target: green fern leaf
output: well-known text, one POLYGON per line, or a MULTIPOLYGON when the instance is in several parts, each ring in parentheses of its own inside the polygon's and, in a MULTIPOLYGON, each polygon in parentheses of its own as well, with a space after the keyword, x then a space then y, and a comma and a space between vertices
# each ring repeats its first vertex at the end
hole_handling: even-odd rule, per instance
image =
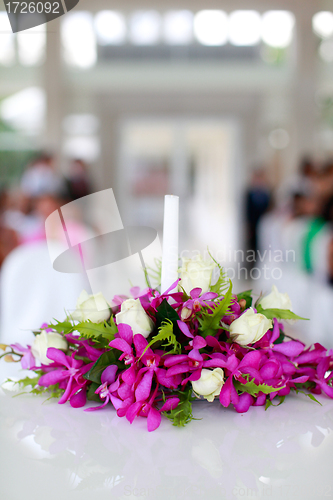
POLYGON ((172 321, 166 318, 161 324, 158 330, 160 332, 155 336, 153 338, 146 347, 144 351, 141 356, 142 357, 147 350, 154 344, 158 342, 166 341, 162 345, 166 350, 169 346, 173 349, 167 351, 168 354, 181 354, 181 344, 177 341, 176 336, 173 331, 173 325, 172 321))
POLYGON ((207 307, 211 312, 203 312, 201 316, 198 318, 200 325, 200 333, 204 338, 210 335, 215 335, 220 328, 221 330, 221 320, 227 313, 231 302, 232 296, 232 284, 229 279, 229 288, 224 297, 220 302, 216 302, 216 307, 212 308, 208 306, 207 307))

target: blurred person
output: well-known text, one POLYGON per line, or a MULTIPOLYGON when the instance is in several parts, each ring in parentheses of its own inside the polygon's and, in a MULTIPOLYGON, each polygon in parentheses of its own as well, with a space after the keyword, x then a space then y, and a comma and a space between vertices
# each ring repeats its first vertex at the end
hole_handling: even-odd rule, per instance
POLYGON ((309 156, 305 156, 300 160, 297 172, 286 178, 276 190, 276 204, 283 209, 290 210, 294 195, 296 193, 306 197, 311 196, 317 191, 316 184, 318 173, 316 164, 309 156))
POLYGON ((92 192, 91 182, 88 173, 87 165, 82 159, 76 159, 71 162, 68 175, 66 179, 67 189, 68 195, 70 200, 75 200, 91 194, 92 192))
POLYGON ((258 225, 261 218, 269 209, 272 199, 271 193, 269 188, 264 170, 260 169, 252 173, 251 183, 246 195, 246 207, 245 205, 246 214, 248 243, 248 249, 253 250, 257 253, 258 247, 258 225))
POLYGON ((34 198, 45 195, 62 195, 65 188, 64 179, 55 171, 54 158, 50 155, 46 154, 42 154, 33 161, 28 167, 24 173, 21 180, 21 188, 24 194, 32 198, 34 198))
POLYGON ((17 233, 14 229, 9 227, 4 224, 3 215, 7 211, 9 202, 9 194, 7 189, 3 188, 0 192, 0 268, 7 255, 19 245, 19 238, 17 233))
POLYGON ((329 160, 319 169, 316 176, 314 180, 315 190, 316 196, 320 199, 321 203, 321 209, 324 214, 326 207, 330 201, 333 195, 333 161, 329 160))
POLYGON ((27 196, 18 188, 14 188, 7 192, 6 201, 3 206, 1 216, 1 221, 2 227, 16 232, 19 242, 22 242, 27 235, 36 230, 39 223, 37 218, 33 212, 32 205, 32 200, 27 196))

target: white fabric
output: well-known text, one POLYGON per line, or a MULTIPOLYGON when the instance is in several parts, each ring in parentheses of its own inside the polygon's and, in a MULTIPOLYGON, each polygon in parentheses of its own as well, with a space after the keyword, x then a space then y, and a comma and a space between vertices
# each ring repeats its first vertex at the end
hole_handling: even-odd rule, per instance
POLYGON ((68 274, 60 273, 54 270, 51 263, 47 246, 45 242, 39 242, 34 244, 24 245, 14 250, 7 258, 3 264, 0 276, 0 342, 6 344, 17 342, 24 344, 31 343, 33 336, 31 329, 37 329, 45 322, 50 322, 54 318, 62 321, 66 315, 65 310, 74 309, 78 297, 83 288, 89 289, 83 276, 79 274, 68 274))

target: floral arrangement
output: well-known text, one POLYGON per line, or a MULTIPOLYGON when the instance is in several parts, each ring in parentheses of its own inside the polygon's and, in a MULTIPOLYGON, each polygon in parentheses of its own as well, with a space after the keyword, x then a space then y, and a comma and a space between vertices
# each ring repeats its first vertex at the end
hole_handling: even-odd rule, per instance
POLYGON ((41 325, 31 346, 24 347, 19 344, 1 345, 3 358, 8 362, 21 361, 22 368, 31 370, 32 375, 19 381, 21 387, 31 386, 34 394, 50 393, 51 397, 59 397, 59 404, 69 401, 72 407, 83 407, 87 401, 96 401, 98 405, 88 407, 85 411, 95 411, 112 404, 119 417, 126 417, 131 424, 137 416, 147 417, 148 432, 159 427, 162 415, 168 418, 175 426, 183 426, 193 419, 192 402, 197 398, 211 401, 218 399, 223 407, 233 406, 237 412, 247 412, 251 406, 277 406, 291 391, 304 393, 317 402, 314 395, 323 393, 333 398, 333 353, 317 343, 310 347, 284 334, 283 321, 301 319, 291 311, 292 307, 288 295, 280 293, 274 285, 269 295, 260 298, 253 304, 251 290, 236 294, 232 294, 232 283, 225 277, 222 267, 214 260, 207 262, 198 256, 194 259, 184 259, 180 272, 180 277, 164 294, 150 287, 142 291, 136 287, 131 289, 132 298, 115 296, 111 307, 101 293, 92 296, 83 290, 78 300, 76 308, 64 321, 41 325), (213 269, 217 270, 217 281, 212 284, 213 269))

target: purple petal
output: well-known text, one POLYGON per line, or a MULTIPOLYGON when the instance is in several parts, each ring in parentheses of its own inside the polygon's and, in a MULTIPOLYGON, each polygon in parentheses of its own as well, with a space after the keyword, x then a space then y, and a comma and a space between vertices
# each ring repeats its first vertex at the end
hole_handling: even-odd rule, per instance
POLYGON ((258 370, 259 368, 259 364, 262 356, 260 352, 258 351, 250 351, 250 352, 246 354, 240 363, 239 362, 238 369, 242 367, 249 366, 258 370))
POLYGON ((107 396, 103 404, 102 405, 90 407, 85 409, 84 411, 85 411, 89 412, 99 410, 105 407, 108 403, 110 399, 108 396, 107 396))
POLYGON ((23 369, 31 369, 35 364, 35 359, 30 350, 22 357, 21 361, 21 365, 23 369))
MULTIPOLYGON (((124 402, 115 396, 114 395, 110 395, 111 402, 115 409, 117 410, 121 408, 124 404, 124 402)), ((88 411, 87 409, 86 411, 88 411)))
POLYGON ((177 323, 180 329, 184 335, 190 338, 193 338, 193 334, 191 333, 187 324, 180 320, 177 320, 177 323))
POLYGON ((167 294, 177 286, 179 281, 181 281, 180 278, 176 280, 163 294, 163 296, 167 294))
POLYGON ((294 378, 292 380, 293 383, 304 383, 308 381, 309 377, 310 376, 302 376, 294 378))
POLYGON ((51 347, 47 349, 47 357, 51 360, 52 360, 61 365, 63 365, 67 367, 67 368, 71 368, 72 366, 71 359, 70 357, 65 355, 64 352, 58 349, 51 347))
POLYGON ((119 338, 112 340, 109 344, 109 346, 119 350, 125 353, 126 354, 130 354, 132 353, 132 349, 131 346, 124 340, 119 338))
POLYGON ((327 384, 323 383, 322 385, 321 383, 321 388, 324 393, 330 397, 333 398, 333 387, 328 386, 327 384))
POLYGON ((224 407, 228 407, 231 401, 231 393, 233 384, 232 382, 232 378, 230 375, 226 381, 223 386, 220 393, 220 402, 224 407))
POLYGON ((136 370, 134 365, 132 366, 123 372, 122 373, 122 380, 129 385, 130 385, 134 384, 136 377, 136 370))
POLYGON ((200 295, 202 291, 202 289, 198 287, 197 288, 193 288, 190 292, 190 295, 192 299, 196 299, 199 298, 200 295))
POLYGON ((136 402, 129 407, 126 412, 126 416, 127 420, 131 423, 133 422, 135 418, 141 410, 142 406, 143 406, 142 402, 136 402))
POLYGON ((118 369, 118 366, 116 365, 110 365, 102 372, 101 379, 102 384, 104 384, 106 381, 108 384, 112 384, 115 381, 116 377, 116 373, 118 369))
POLYGON ((164 403, 160 410, 160 412, 173 410, 174 409, 177 407, 180 401, 180 399, 176 397, 171 397, 164 403))
POLYGON ((166 370, 162 369, 158 369, 157 372, 157 379, 160 384, 168 388, 175 388, 179 385, 178 384, 174 377, 168 377, 167 374, 166 370))
POLYGON ((200 379, 201 375, 201 368, 197 370, 193 372, 192 372, 190 376, 182 381, 182 385, 184 385, 189 381, 196 381, 200 379))
POLYGON ((232 372, 234 372, 239 365, 239 361, 235 354, 233 354, 227 359, 226 368, 232 372))
POLYGON ((138 385, 135 392, 135 396, 137 401, 144 401, 148 398, 150 394, 153 376, 153 370, 148 370, 144 375, 142 379, 138 385))
POLYGON ((318 364, 317 369, 318 378, 322 380, 324 379, 325 374, 328 369, 330 362, 330 358, 326 357, 327 358, 323 358, 318 364))
MULTIPOLYGON (((144 336, 140 334, 136 334, 135 336, 134 334, 134 343, 136 351, 136 355, 139 357, 141 357, 144 351, 148 344, 148 343, 144 336)), ((148 354, 153 355, 153 353, 150 348, 146 350, 145 354, 148 354)))
POLYGON ((218 297, 218 294, 213 292, 208 292, 204 293, 201 297, 201 300, 212 300, 218 297))
POLYGON ((270 343, 273 343, 279 338, 280 334, 279 324, 277 320, 274 320, 274 324, 272 334, 270 341, 270 343))
POLYGON ((132 387, 125 383, 121 385, 118 390, 118 394, 119 396, 123 401, 127 399, 133 395, 133 392, 132 387))
POLYGON ((277 352, 281 353, 289 357, 293 357, 297 356, 302 353, 304 349, 304 345, 300 342, 296 341, 288 341, 280 344, 275 345, 273 350, 277 352))
POLYGON ((200 349, 206 347, 207 343, 204 338, 199 335, 198 334, 195 338, 194 336, 193 342, 192 344, 194 349, 200 349))
POLYGON ((223 359, 216 357, 212 358, 203 362, 203 366, 204 368, 215 367, 225 368, 226 367, 226 363, 223 359))
POLYGON ((254 399, 251 395, 247 393, 244 393, 239 396, 239 401, 236 405, 234 402, 234 406, 237 412, 240 413, 244 413, 248 411, 250 406, 253 404, 254 400, 254 399))
POLYGON ((86 395, 86 389, 84 388, 82 389, 70 398, 70 403, 73 408, 78 408, 83 407, 86 403, 87 396, 86 395))
POLYGON ((161 420, 161 416, 159 412, 154 408, 152 406, 148 414, 147 421, 147 428, 149 432, 151 432, 155 430, 160 426, 161 420))
POLYGON ((260 374, 264 380, 274 378, 279 368, 279 366, 276 362, 270 361, 266 363, 265 364, 260 370, 260 374))
POLYGON ((253 406, 261 406, 265 405, 266 401, 266 395, 262 393, 258 395, 258 396, 253 404, 253 406))
POLYGON ((121 323, 116 326, 118 326, 118 330, 120 337, 124 340, 130 345, 132 344, 133 340, 133 332, 132 328, 128 325, 124 323, 121 323))
POLYGON ((69 372, 66 370, 54 370, 41 376, 39 380, 38 385, 44 387, 49 387, 50 385, 54 385, 58 383, 63 380, 67 379, 69 376, 69 372))
POLYGON ((188 357, 192 360, 199 362, 202 362, 203 360, 203 358, 198 349, 192 349, 189 354, 188 357))
POLYGON ((179 354, 181 355, 174 355, 169 357, 165 359, 164 364, 164 366, 169 367, 179 364, 183 362, 187 362, 188 360, 188 356, 184 354, 185 355, 179 354))
POLYGON ((59 404, 63 404, 70 398, 72 390, 73 390, 72 385, 73 381, 73 377, 71 376, 68 381, 67 386, 64 393, 58 402, 59 404))
POLYGON ((166 371, 167 375, 165 376, 169 377, 190 371, 189 365, 187 363, 185 364, 181 364, 173 366, 166 371))

